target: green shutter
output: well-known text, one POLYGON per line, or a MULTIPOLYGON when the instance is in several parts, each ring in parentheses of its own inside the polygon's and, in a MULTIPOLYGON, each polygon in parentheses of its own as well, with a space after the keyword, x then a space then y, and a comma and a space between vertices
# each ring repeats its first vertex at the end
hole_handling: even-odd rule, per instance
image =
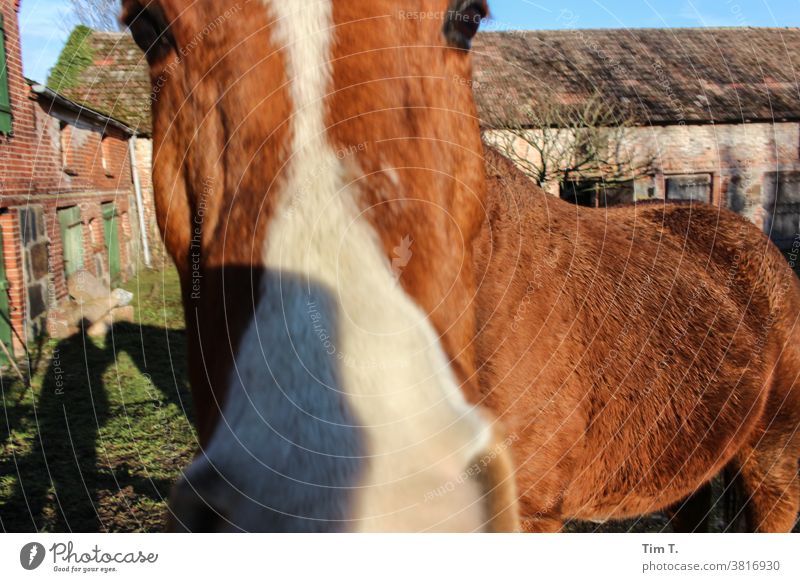
POLYGON ((109 277, 112 284, 118 280, 120 272, 120 247, 117 216, 115 203, 111 202, 102 204, 105 245, 108 256, 109 268, 109 277))
POLYGON ((84 263, 82 222, 78 205, 71 208, 59 209, 57 213, 62 239, 62 243, 65 275, 68 277, 83 267, 84 263))
POLYGON ((10 134, 12 130, 12 119, 9 93, 8 74, 5 45, 4 19, 2 14, 0 14, 0 133, 10 134))

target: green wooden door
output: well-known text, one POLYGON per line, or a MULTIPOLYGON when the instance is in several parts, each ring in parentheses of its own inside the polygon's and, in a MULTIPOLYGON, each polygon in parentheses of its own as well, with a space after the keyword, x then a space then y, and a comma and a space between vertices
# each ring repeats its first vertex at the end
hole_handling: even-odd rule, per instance
POLYGON ((102 205, 105 242, 106 249, 108 256, 110 281, 114 282, 117 281, 120 273, 120 248, 118 228, 118 222, 114 203, 106 203, 102 205))
MULTIPOLYGON (((12 335, 9 304, 8 285, 5 269, 4 258, 2 255, 2 234, 0 231, 0 339, 7 348, 9 353, 11 353, 12 347, 11 341, 12 335)), ((0 350, 0 366, 9 363, 4 350, 0 350)))
POLYGON ((72 207, 58 210, 58 217, 62 240, 64 264, 64 269, 67 277, 84 267, 83 232, 79 206, 72 207))

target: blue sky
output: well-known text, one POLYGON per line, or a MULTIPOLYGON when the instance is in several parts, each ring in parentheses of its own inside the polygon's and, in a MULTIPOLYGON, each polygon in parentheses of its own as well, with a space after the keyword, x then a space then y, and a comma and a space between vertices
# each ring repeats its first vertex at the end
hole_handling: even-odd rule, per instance
POLYGON ((64 0, 22 0, 19 18, 22 47, 23 71, 26 76, 42 83, 46 80, 47 72, 54 64, 69 33, 69 6, 64 0))
MULTIPOLYGON (((487 24, 488 29, 539 28, 545 29, 564 28, 667 27, 728 26, 800 26, 800 0, 557 0, 490 0, 494 21, 487 24)), ((55 62, 68 34, 69 10, 65 0, 22 0, 20 18, 22 38, 24 73, 38 82, 45 80, 49 69, 55 62)))
POLYGON ((489 0, 495 22, 489 25, 501 29, 513 28, 517 29, 602 28, 732 26, 800 26, 800 0, 557 0, 489 0))

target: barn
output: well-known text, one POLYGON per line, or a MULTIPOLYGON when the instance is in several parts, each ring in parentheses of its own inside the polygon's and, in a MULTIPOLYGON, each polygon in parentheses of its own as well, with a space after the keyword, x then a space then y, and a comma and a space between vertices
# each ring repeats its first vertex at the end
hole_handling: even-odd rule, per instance
POLYGON ((519 31, 481 33, 476 39, 474 89, 486 141, 497 145, 534 175, 542 166, 542 152, 551 166, 539 182, 548 192, 580 204, 599 207, 646 200, 696 200, 732 209, 761 226, 783 249, 791 249, 800 233, 800 89, 796 77, 800 66, 800 28, 703 28, 695 29, 519 31), (596 153, 596 163, 576 168, 580 155, 597 146, 599 140, 611 141, 606 157, 596 153), (586 136, 593 131, 602 138, 586 136))

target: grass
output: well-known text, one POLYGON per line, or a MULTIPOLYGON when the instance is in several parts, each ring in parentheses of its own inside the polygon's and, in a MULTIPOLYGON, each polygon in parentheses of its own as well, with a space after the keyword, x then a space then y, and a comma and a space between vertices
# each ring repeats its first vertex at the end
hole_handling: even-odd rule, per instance
POLYGON ((0 527, 5 531, 150 531, 163 529, 168 493, 181 468, 191 459, 195 443, 186 373, 184 326, 177 276, 173 269, 164 272, 145 271, 124 287, 135 293, 136 323, 117 323, 103 339, 93 339, 80 334, 66 340, 45 342, 32 357, 30 390, 9 371, 3 372, 1 380, 2 414, 0 418, 0 527))

